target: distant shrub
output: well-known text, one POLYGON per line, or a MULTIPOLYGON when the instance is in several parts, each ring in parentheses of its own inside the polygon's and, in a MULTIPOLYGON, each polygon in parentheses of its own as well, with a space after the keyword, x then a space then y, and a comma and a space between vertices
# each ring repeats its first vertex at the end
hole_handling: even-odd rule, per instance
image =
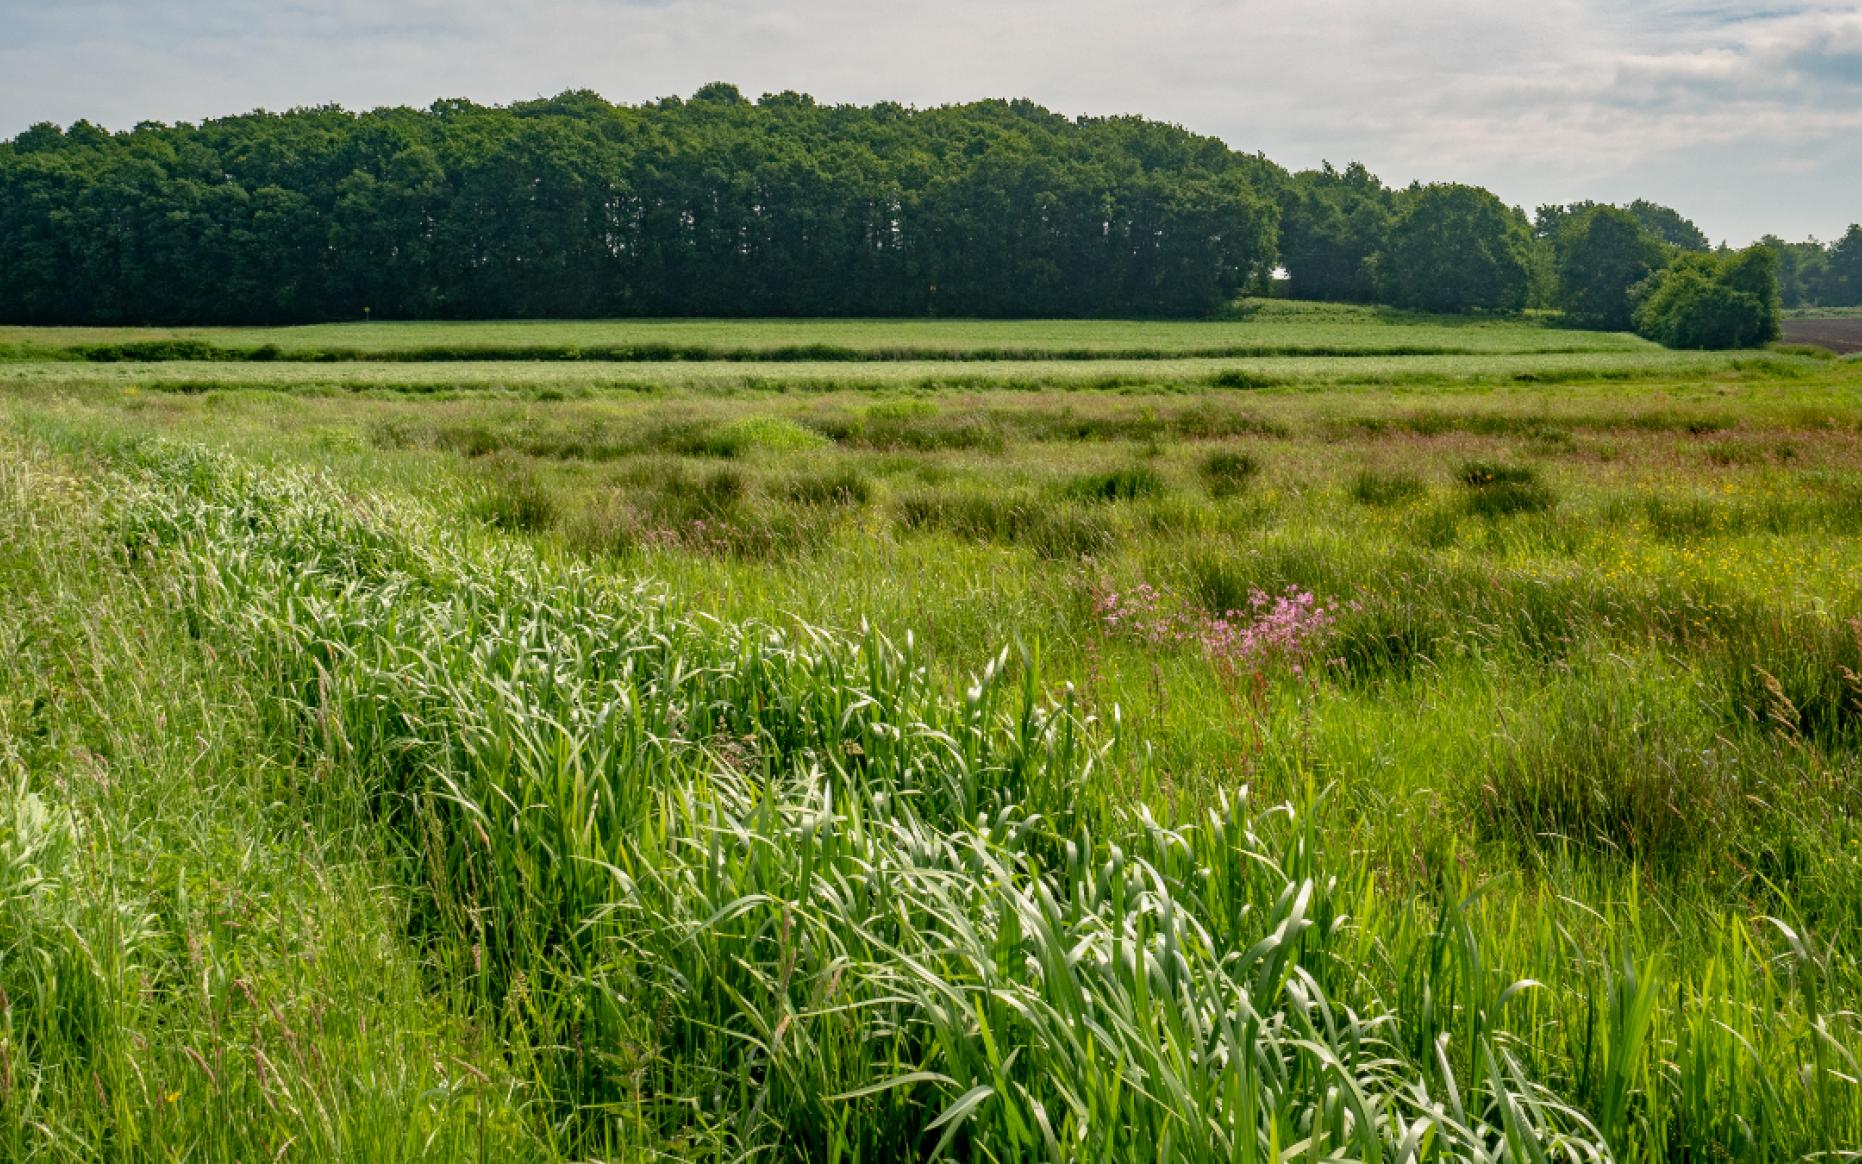
POLYGON ((1376 507, 1394 506, 1424 494, 1428 488, 1417 475, 1405 472, 1386 472, 1375 470, 1363 470, 1355 476, 1350 487, 1350 495, 1358 503, 1376 507))
POLYGON ((1260 474, 1261 467, 1257 460, 1245 453, 1232 450, 1222 450, 1209 455, 1202 464, 1202 475, 1211 495, 1218 498, 1232 496, 1242 491, 1251 480, 1260 474))
POLYGON ((1639 334, 1675 349, 1728 349, 1762 347, 1780 335, 1780 301, 1774 253, 1762 245, 1730 255, 1688 254, 1677 257, 1672 264, 1639 284, 1635 292, 1634 327, 1639 334))
POLYGON ((1161 476, 1153 469, 1146 465, 1121 467, 1107 472, 1080 475, 1072 480, 1068 490, 1070 494, 1084 500, 1108 502, 1120 502, 1158 495, 1165 491, 1166 486, 1161 476))

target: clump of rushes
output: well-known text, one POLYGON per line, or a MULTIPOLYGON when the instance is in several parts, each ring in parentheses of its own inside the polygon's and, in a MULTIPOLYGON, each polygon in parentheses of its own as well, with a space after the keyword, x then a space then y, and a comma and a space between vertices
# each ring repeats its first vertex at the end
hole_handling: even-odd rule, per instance
POLYGON ((1535 471, 1527 466, 1512 466, 1480 461, 1464 463, 1457 472, 1457 480, 1469 490, 1463 502, 1464 511, 1477 516, 1498 517, 1549 510, 1556 502, 1556 497, 1549 487, 1540 482, 1535 471))
POLYGON ((1234 368, 1223 370, 1210 375, 1207 382, 1214 387, 1238 390, 1253 390, 1272 387, 1284 381, 1271 375, 1245 369, 1234 368))
POLYGON ((559 514, 559 507, 553 494, 532 468, 520 460, 500 454, 493 458, 487 468, 481 490, 470 506, 473 515, 495 528, 515 532, 539 532, 554 526, 559 514))
POLYGON ((1203 462, 1201 471, 1210 495, 1216 498, 1233 496, 1241 492, 1262 471, 1259 462, 1248 454, 1233 450, 1222 450, 1210 454, 1203 462))
POLYGON ((1109 502, 1131 501, 1162 494, 1166 488, 1164 480, 1156 470, 1144 465, 1122 467, 1101 473, 1084 474, 1073 479, 1068 490, 1070 494, 1083 500, 1109 502))
POLYGON ((1096 507, 1040 495, 965 488, 932 487, 913 491, 899 499, 898 517, 905 529, 917 531, 940 530, 968 540, 994 542, 1024 547, 1043 559, 1066 559, 1103 551, 1112 543, 1113 529, 1096 507))
POLYGON ((1374 507, 1387 507, 1399 505, 1424 494, 1428 488, 1419 476, 1406 472, 1390 472, 1367 469, 1356 474, 1350 487, 1350 497, 1361 504, 1374 507))
POLYGON ((832 471, 800 475, 791 479, 784 488, 784 495, 795 504, 815 506, 851 506, 865 505, 872 497, 872 483, 866 475, 851 467, 843 467, 832 471))
POLYGON ((1537 479, 1535 471, 1527 466, 1512 466, 1482 461, 1471 461, 1463 464, 1458 470, 1456 475, 1460 483, 1471 488, 1482 488, 1500 484, 1534 484, 1537 479))

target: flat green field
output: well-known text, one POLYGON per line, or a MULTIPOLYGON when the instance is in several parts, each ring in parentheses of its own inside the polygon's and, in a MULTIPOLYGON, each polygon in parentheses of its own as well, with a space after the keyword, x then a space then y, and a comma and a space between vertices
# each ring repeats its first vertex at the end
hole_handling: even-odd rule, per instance
POLYGON ((241 353, 272 344, 285 356, 325 353, 470 359, 476 353, 534 351, 596 353, 617 349, 676 348, 688 358, 754 358, 759 353, 828 348, 845 360, 914 357, 989 359, 1027 355, 1164 358, 1210 354, 1380 353, 1513 354, 1543 352, 1647 352, 1660 350, 1635 336, 1556 329, 1529 322, 1412 316, 1380 309, 1258 300, 1233 320, 1218 322, 1132 321, 824 320, 682 320, 524 321, 490 323, 351 323, 279 328, 0 328, 0 354, 47 357, 89 345, 139 344, 190 339, 241 353))
MULTIPOLYGON (((1686 354, 1527 324, 1448 325, 1275 304, 1268 319, 1200 324, 716 323, 370 325, 303 343, 632 343, 656 328, 719 350, 803 344, 1209 350, 1270 325, 1283 347, 1427 348, 1466 335, 1473 355, 876 362, 14 362, 0 366, 0 822, 0 1158, 656 1159, 1735 1160, 1835 1159, 1862 1140, 1862 362, 1790 353, 1686 354)), ((212 333, 227 347, 286 341, 291 333, 212 333)), ((92 341, 13 331, 22 351, 92 341)))

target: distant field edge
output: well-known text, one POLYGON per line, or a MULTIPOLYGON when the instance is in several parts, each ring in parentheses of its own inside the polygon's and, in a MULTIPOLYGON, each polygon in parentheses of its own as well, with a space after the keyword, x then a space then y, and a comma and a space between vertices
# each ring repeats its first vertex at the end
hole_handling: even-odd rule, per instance
POLYGON ((819 362, 877 363, 900 362, 1066 362, 1308 357, 1444 357, 1506 354, 1591 355, 1596 349, 1581 347, 1534 348, 1516 354, 1458 345, 1415 344, 1367 345, 1297 344, 1240 344, 1193 347, 1097 347, 1007 346, 971 347, 804 344, 761 346, 632 344, 610 346, 512 345, 429 346, 399 349, 340 347, 313 349, 231 346, 188 338, 56 346, 33 344, 0 345, 0 361, 23 362, 161 363, 165 362, 336 363, 565 362, 645 363, 650 362, 784 363, 819 362))
POLYGON ((1786 318, 1782 324, 1782 338, 1785 343, 1817 346, 1842 354, 1862 353, 1862 313, 1855 314, 1786 318))

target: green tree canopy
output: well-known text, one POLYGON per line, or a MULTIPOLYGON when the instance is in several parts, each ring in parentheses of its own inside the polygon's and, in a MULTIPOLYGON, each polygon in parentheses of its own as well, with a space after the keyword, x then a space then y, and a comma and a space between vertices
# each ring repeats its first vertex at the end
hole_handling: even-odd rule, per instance
POLYGON ((1638 198, 1627 205, 1627 211, 1645 231, 1672 246, 1689 251, 1704 252, 1711 249, 1711 242, 1703 231, 1694 223, 1671 208, 1638 198))
POLYGON ((1353 163, 1341 172, 1327 162, 1321 170, 1297 173, 1282 194, 1279 226, 1280 262, 1287 269, 1294 298, 1370 303, 1376 296, 1371 258, 1384 247, 1396 196, 1360 163, 1353 163))
POLYGON ((584 91, 498 109, 461 100, 359 113, 324 107, 110 133, 91 125, 36 126, 0 147, 0 320, 21 323, 278 323, 372 316, 383 318, 793 314, 1190 315, 1212 312, 1274 269, 1283 170, 1176 127, 1129 117, 1067 119, 1026 101, 993 101, 919 111, 892 104, 830 107, 791 92, 749 101, 731 84, 711 84, 689 98, 620 107, 584 91))
POLYGON ((1630 212, 1607 206, 1595 206, 1563 220, 1555 243, 1557 291, 1556 304, 1572 322, 1608 330, 1628 330, 1632 325, 1631 290, 1664 264, 1667 249, 1662 242, 1646 232, 1630 212))
POLYGON ((1530 276, 1527 258, 1529 235, 1524 217, 1484 189, 1460 184, 1437 184, 1412 188, 1400 198, 1400 209, 1390 227, 1385 249, 1375 259, 1375 283, 1388 302, 1406 308, 1436 312, 1515 311, 1525 306, 1530 276))
POLYGON ((1820 302, 1825 305, 1840 306, 1862 306, 1862 225, 1851 224, 1843 236, 1829 248, 1825 267, 1818 285, 1820 302))

